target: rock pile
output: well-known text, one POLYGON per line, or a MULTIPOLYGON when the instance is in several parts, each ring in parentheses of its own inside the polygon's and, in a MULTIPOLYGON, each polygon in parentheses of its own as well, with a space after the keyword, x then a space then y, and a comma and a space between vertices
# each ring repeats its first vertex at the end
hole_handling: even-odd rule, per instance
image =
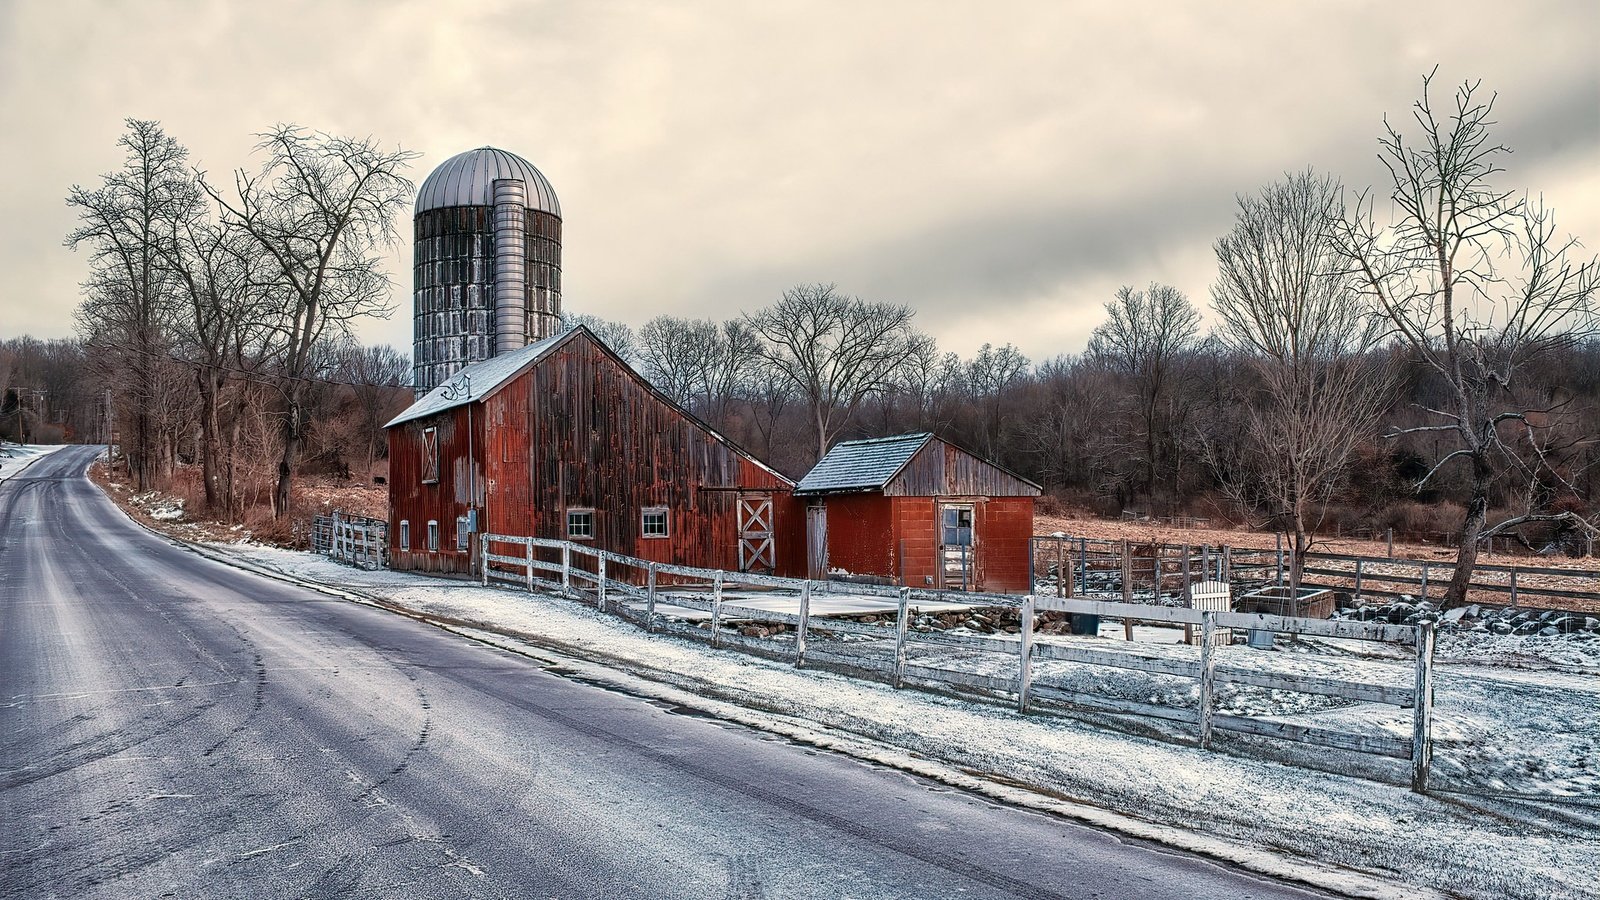
POLYGON ((1439 628, 1465 632, 1485 632, 1502 635, 1555 637, 1561 635, 1590 635, 1600 637, 1600 617, 1557 610, 1544 610, 1509 607, 1487 607, 1476 604, 1442 612, 1431 602, 1418 602, 1406 597, 1392 603, 1368 605, 1342 610, 1335 617, 1349 620, 1414 625, 1424 621, 1434 621, 1439 628))

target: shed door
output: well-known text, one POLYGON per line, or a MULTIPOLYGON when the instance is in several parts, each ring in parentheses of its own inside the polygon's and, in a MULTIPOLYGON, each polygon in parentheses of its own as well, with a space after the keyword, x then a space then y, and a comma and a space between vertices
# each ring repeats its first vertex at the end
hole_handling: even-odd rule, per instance
POLYGON ((815 580, 825 580, 827 576, 828 564, 827 537, 827 511, 825 505, 818 503, 807 507, 808 578, 815 580))
POLYGON ((953 590, 976 590, 976 544, 974 540, 974 506, 970 504, 940 504, 939 509, 939 523, 942 587, 953 590))
POLYGON ((741 493, 738 499, 738 561, 739 571, 771 574, 775 567, 775 547, 773 537, 773 502, 771 493, 741 493))

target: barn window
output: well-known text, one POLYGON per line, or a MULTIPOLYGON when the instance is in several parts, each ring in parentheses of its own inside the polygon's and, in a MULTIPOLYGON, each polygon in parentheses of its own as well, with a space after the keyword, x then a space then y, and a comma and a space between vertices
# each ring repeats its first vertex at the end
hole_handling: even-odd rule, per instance
POLYGON ((567 538, 573 540, 592 540, 594 536, 594 511, 590 509, 572 509, 567 512, 567 538))
POLYGON ((439 529, 437 520, 429 520, 427 524, 427 549, 431 552, 436 552, 439 548, 439 529))
POLYGON ((403 551, 408 551, 410 546, 410 525, 408 520, 401 520, 399 523, 399 549, 403 551))
POLYGON ((439 479, 439 454, 437 432, 437 428, 429 428, 423 431, 423 455, 421 471, 423 483, 437 483, 439 479))
POLYGON ((470 534, 469 521, 468 517, 462 516, 456 518, 456 550, 464 552, 469 550, 470 542, 470 534))
POLYGON ((668 517, 668 511, 666 507, 650 507, 642 510, 641 534, 644 538, 665 538, 669 536, 668 517))

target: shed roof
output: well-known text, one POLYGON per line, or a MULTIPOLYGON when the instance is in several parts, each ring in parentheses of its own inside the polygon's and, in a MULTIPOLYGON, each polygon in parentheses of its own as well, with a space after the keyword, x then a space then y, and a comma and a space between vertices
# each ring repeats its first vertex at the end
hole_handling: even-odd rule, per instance
POLYGON ((796 489, 796 494, 881 490, 932 437, 931 433, 924 432, 889 437, 841 442, 832 448, 800 482, 796 489))

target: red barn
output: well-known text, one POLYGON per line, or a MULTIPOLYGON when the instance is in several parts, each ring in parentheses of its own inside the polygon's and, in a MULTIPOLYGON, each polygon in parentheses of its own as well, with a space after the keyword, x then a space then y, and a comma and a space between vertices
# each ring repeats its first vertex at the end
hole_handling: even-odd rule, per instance
POLYGON ((999 592, 1027 592, 1030 588, 1029 549, 1033 531, 1034 499, 1042 492, 1038 485, 928 433, 839 443, 798 484, 794 495, 811 502, 807 509, 809 577, 822 579, 829 573, 873 576, 906 586, 999 592))
POLYGON ((799 576, 804 572, 804 532, 793 482, 761 463, 664 396, 583 326, 463 368, 387 424, 390 462, 390 547, 393 568, 456 573, 475 572, 477 544, 472 531, 592 542, 598 548, 648 560, 694 566, 799 576))

